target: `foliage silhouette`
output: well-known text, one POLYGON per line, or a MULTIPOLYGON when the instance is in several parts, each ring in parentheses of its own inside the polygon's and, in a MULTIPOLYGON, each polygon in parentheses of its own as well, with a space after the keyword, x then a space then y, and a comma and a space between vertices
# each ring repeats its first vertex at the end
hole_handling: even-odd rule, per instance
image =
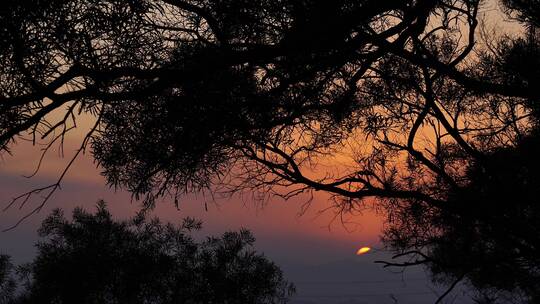
MULTIPOLYGON (((538 232, 540 228, 540 213, 538 198, 540 186, 538 173, 540 168, 537 155, 540 151, 540 135, 539 130, 540 114, 537 99, 530 99, 525 102, 529 116, 526 132, 519 132, 505 144, 494 145, 484 152, 481 158, 464 162, 463 186, 445 191, 445 208, 437 208, 416 202, 408 205, 393 206, 394 220, 385 233, 384 240, 393 248, 412 253, 415 263, 426 263, 436 280, 450 285, 464 279, 479 291, 488 303, 537 303, 540 299, 540 268, 540 240, 538 232)), ((491 67, 490 75, 508 83, 526 83, 532 87, 540 85, 539 69, 540 41, 533 19, 538 17, 527 13, 539 8, 531 2, 529 6, 517 0, 512 8, 522 7, 520 19, 529 22, 528 34, 525 38, 511 39, 507 37, 502 39, 497 47, 498 57, 482 56, 483 68, 491 67)), ((463 153, 459 152, 445 157, 463 158, 463 153)), ((499 106, 501 101, 494 99, 493 106, 499 106)), ((491 134, 485 139, 491 141, 496 134, 491 134)))
POLYGON ((10 257, 6 255, 0 255, 0 303, 9 303, 13 300, 16 287, 16 282, 13 276, 14 272, 13 265, 11 264, 10 257))
MULTIPOLYGON (((328 192, 347 199, 359 200, 367 197, 406 198, 437 201, 437 195, 399 179, 387 163, 407 155, 433 175, 442 177, 443 187, 455 186, 458 178, 437 160, 445 145, 430 151, 434 156, 419 155, 417 149, 419 128, 428 122, 441 123, 450 140, 435 136, 434 142, 454 142, 474 158, 482 152, 469 139, 501 127, 480 125, 470 129, 452 125, 453 121, 469 121, 474 113, 489 105, 489 98, 538 97, 538 92, 522 81, 508 82, 470 67, 468 60, 477 40, 474 34, 479 22, 477 1, 331 1, 188 1, 178 0, 156 1, 48 1, 8 1, 1 17, 3 46, 2 119, 0 141, 6 150, 14 139, 28 131, 34 137, 60 141, 73 125, 78 113, 90 113, 97 118, 81 148, 91 143, 94 155, 111 185, 127 188, 137 196, 145 195, 150 205, 154 197, 169 193, 176 195, 227 182, 235 175, 233 189, 289 184, 328 192), (359 133, 368 137, 358 143, 373 147, 373 155, 364 153, 358 157, 358 164, 341 176, 319 180, 308 177, 302 165, 323 153, 329 153, 359 133), (472 32, 466 39, 458 32, 463 26, 472 32), (51 113, 62 113, 58 119, 49 118, 51 113), (472 102, 480 94, 485 101, 472 102), (430 100, 440 104, 435 108, 430 100)), ((505 102, 512 111, 522 104, 514 98, 505 102)), ((41 191, 58 189, 56 184, 41 191)), ((499 124, 512 124, 507 119, 499 124)))
MULTIPOLYGON (((534 303, 534 281, 539 271, 535 265, 538 248, 536 162, 530 151, 537 151, 540 72, 538 37, 538 1, 500 0, 507 14, 524 25, 520 36, 489 31, 482 15, 485 0, 364 0, 360 1, 274 0, 162 0, 98 1, 94 0, 7 1, 0 15, 0 70, 0 146, 7 151, 16 138, 45 139, 59 144, 84 112, 96 118, 75 157, 89 146, 111 186, 126 188, 151 207, 155 198, 168 194, 176 196, 208 188, 230 192, 254 189, 287 197, 320 190, 331 193, 337 210, 344 213, 363 207, 364 199, 375 198, 388 214, 387 244, 401 256, 406 255, 416 262, 395 265, 426 263, 437 277, 455 282, 466 279, 475 286, 522 293, 534 303), (309 170, 326 155, 339 156, 341 150, 355 158, 349 166, 314 176, 309 170), (504 249, 520 240, 527 249, 504 249), (503 276, 501 269, 512 269, 511 275, 503 276)), ((57 183, 25 193, 11 201, 24 203, 35 194, 45 193, 44 205, 61 183, 63 173, 57 183)))
POLYGON ((219 237, 210 237, 199 243, 190 236, 192 232, 200 229, 201 223, 192 219, 186 219, 180 227, 139 216, 129 221, 115 221, 107 210, 104 202, 100 202, 94 214, 75 208, 72 221, 66 220, 61 210, 55 210, 43 223, 39 231, 42 240, 37 244, 38 256, 30 263, 20 267, 19 274, 28 279, 25 293, 18 299, 17 303, 287 303, 287 299, 294 291, 294 286, 284 280, 280 269, 264 256, 252 250, 252 246, 255 240, 249 231, 228 232, 219 237))
POLYGON ((470 181, 467 187, 457 192, 449 193, 448 201, 452 206, 439 210, 416 204, 395 211, 395 220, 386 231, 384 238, 388 245, 404 252, 411 252, 417 262, 427 265, 435 280, 449 285, 467 278, 468 283, 480 291, 491 295, 494 303, 535 303, 539 302, 540 280, 539 261, 540 239, 539 234, 540 210, 537 200, 540 181, 537 173, 540 168, 537 155, 540 151, 539 136, 531 136, 521 140, 516 147, 504 148, 494 151, 487 157, 482 165, 474 164, 467 168, 467 175, 470 181))

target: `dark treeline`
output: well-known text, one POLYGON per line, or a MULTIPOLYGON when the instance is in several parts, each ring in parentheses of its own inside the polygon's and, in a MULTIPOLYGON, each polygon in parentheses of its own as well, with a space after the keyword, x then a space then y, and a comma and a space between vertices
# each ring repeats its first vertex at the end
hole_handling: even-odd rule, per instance
MULTIPOLYGON (((478 290, 478 301, 530 303, 540 302, 540 193, 538 152, 540 139, 540 27, 539 0, 204 0, 4 0, 0 17, 0 147, 7 153, 20 138, 59 145, 84 114, 94 118, 77 154, 89 148, 111 187, 126 189, 151 209, 156 198, 208 190, 230 194, 240 191, 255 191, 287 197, 321 190, 332 194, 336 212, 348 212, 364 208, 368 198, 388 215, 383 240, 399 259, 386 262, 386 266, 424 265, 449 291, 458 284, 464 283, 478 290), (354 157, 347 168, 314 175, 309 172, 323 156, 337 156, 341 150, 354 157), (491 26, 485 12, 494 5, 522 31, 512 34, 491 26)), ((61 184, 63 173, 57 182, 24 194, 12 200, 13 205, 42 193, 44 205, 61 184)))
POLYGON ((284 280, 281 270, 263 255, 254 251, 253 246, 255 240, 249 231, 228 232, 219 237, 209 237, 198 243, 190 235, 201 228, 201 223, 192 219, 185 219, 181 225, 165 224, 156 219, 150 220, 141 215, 126 221, 114 221, 103 202, 99 202, 95 213, 89 213, 79 208, 75 209, 71 220, 66 219, 61 210, 56 210, 44 220, 39 231, 41 239, 36 245, 38 250, 37 255, 32 262, 15 267, 8 256, 0 256, 0 302, 4 304, 16 304, 127 303, 169 304, 176 303, 196 304, 217 303, 252 303, 273 304, 288 303, 288 297, 294 293, 294 286, 284 280))

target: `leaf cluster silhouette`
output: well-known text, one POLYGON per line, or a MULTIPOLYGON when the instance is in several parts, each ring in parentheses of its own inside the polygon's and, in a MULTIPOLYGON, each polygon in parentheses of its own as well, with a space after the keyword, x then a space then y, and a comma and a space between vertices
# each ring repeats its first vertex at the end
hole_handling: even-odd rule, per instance
POLYGON ((127 221, 115 221, 107 209, 105 203, 100 202, 95 213, 89 213, 79 208, 74 210, 72 220, 66 219, 61 210, 56 210, 44 220, 39 231, 41 239, 37 245, 38 253, 32 262, 18 267, 17 272, 23 281, 13 279, 14 269, 3 256, 0 271, 0 296, 4 297, 3 303, 35 303, 237 303, 286 303, 294 291, 293 285, 284 280, 281 270, 264 256, 253 250, 254 238, 249 231, 228 232, 219 237, 210 237, 200 242, 193 240, 192 233, 201 228, 201 223, 192 219, 185 219, 182 225, 163 224, 156 219, 150 221, 141 215, 127 221), (17 296, 14 291, 17 281, 23 291, 17 296))

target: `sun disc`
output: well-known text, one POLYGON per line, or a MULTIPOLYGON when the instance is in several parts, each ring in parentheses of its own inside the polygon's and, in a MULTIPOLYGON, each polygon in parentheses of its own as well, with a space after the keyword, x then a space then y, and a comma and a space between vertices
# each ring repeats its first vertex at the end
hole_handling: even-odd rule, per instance
POLYGON ((356 254, 358 255, 362 255, 370 251, 372 249, 369 247, 363 247, 359 249, 358 250, 356 254))

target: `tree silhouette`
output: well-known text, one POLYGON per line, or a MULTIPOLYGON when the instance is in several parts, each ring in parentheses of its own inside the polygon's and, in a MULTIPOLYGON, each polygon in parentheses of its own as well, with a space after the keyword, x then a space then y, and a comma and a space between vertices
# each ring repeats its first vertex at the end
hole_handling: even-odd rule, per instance
POLYGON ((521 21, 537 27, 540 26, 540 2, 537 0, 528 1, 520 0, 502 0, 509 13, 521 21))
POLYGON ((417 205, 412 205, 396 210, 395 220, 385 234, 385 239, 390 246, 410 255, 413 259, 413 264, 421 263, 429 266, 435 280, 449 284, 466 279, 475 289, 486 292, 491 291, 501 299, 503 303, 535 303, 539 301, 540 280, 539 261, 540 240, 539 233, 540 209, 537 203, 537 196, 540 185, 537 173, 540 168, 537 155, 540 151, 539 136, 531 136, 523 139, 516 147, 499 149, 490 154, 482 165, 473 165, 466 170, 470 183, 459 192, 449 193, 448 201, 452 207, 438 210, 417 205))
MULTIPOLYGON (((540 138, 539 129, 540 115, 537 100, 529 99, 524 102, 529 116, 526 131, 496 144, 489 143, 489 148, 484 151, 481 158, 464 162, 463 175, 464 184, 457 188, 445 191, 445 208, 437 208, 416 202, 409 204, 396 204, 390 207, 394 212, 393 221, 383 237, 392 248, 399 249, 399 256, 407 255, 413 260, 405 263, 386 263, 387 267, 414 264, 427 264, 435 279, 451 286, 464 279, 487 297, 489 303, 535 303, 539 301, 540 279, 539 259, 540 241, 538 232, 540 228, 540 211, 538 203, 539 178, 538 171, 540 167, 537 156, 540 151, 540 138)), ((538 8, 534 4, 530 5, 516 1, 515 7, 523 6, 519 19, 529 22, 527 37, 516 39, 503 38, 499 43, 496 56, 482 56, 482 66, 491 67, 490 75, 510 83, 526 83, 531 86, 538 86, 540 80, 538 72, 540 51, 538 33, 534 25, 536 15, 528 17, 528 12, 538 8)), ((500 135, 499 130, 487 135, 484 140, 491 142, 500 135)), ((463 154, 459 153, 444 156, 461 158, 463 154)), ((494 100, 493 107, 500 106, 501 100, 494 100)))
POLYGON ((67 220, 60 210, 55 210, 43 223, 39 231, 42 239, 37 245, 38 254, 32 262, 19 268, 20 275, 28 278, 26 290, 16 303, 287 303, 287 299, 294 291, 294 287, 284 280, 280 269, 264 256, 252 250, 252 246, 255 240, 249 231, 228 232, 219 237, 210 237, 199 243, 190 236, 191 232, 200 228, 200 222, 187 218, 180 227, 139 216, 129 221, 114 221, 104 203, 100 202, 94 215, 81 209, 75 209, 72 220, 67 220))
MULTIPOLYGON (((396 158, 410 157, 432 175, 441 177, 442 187, 456 187, 459 178, 437 159, 449 141, 475 159, 482 153, 471 139, 512 123, 507 117, 497 125, 461 126, 489 104, 490 96, 505 98, 506 112, 492 115, 511 115, 522 103, 513 97, 537 97, 539 93, 522 80, 509 84, 502 79, 484 75, 488 70, 473 69, 469 61, 476 42, 479 3, 475 1, 334 1, 180 1, 42 1, 9 1, 2 16, 3 63, 2 130, 0 141, 6 150, 11 141, 28 131, 33 138, 48 138, 59 141, 72 126, 77 113, 86 112, 96 116, 96 125, 90 129, 81 149, 91 142, 94 155, 111 184, 151 198, 170 192, 177 194, 227 181, 231 174, 240 175, 241 186, 261 187, 278 184, 294 184, 356 200, 368 197, 411 198, 437 202, 438 196, 418 188, 395 184, 396 175, 388 164, 396 158), (359 133, 368 137, 358 143, 368 146, 375 156, 365 152, 357 158, 359 163, 341 177, 319 179, 309 178, 302 165, 323 153, 329 153, 359 133), (426 123, 440 128, 432 140, 436 147, 420 155, 418 133, 426 123), (62 112, 60 119, 50 120, 50 113, 62 112), (471 34, 465 39, 459 32, 468 28, 471 34)), ((58 189, 55 184, 41 191, 58 189)))
MULTIPOLYGON (((102 1, 89 0, 53 1, 23 0, 7 1, 1 14, 0 82, 0 146, 6 151, 16 138, 44 139, 60 144, 83 112, 96 118, 75 157, 90 146, 111 186, 126 188, 152 206, 155 198, 169 194, 176 198, 184 193, 209 188, 237 192, 247 188, 276 193, 286 198, 305 192, 324 191, 332 194, 338 210, 347 212, 361 207, 365 198, 375 198, 388 214, 387 243, 401 256, 409 254, 418 261, 407 264, 427 263, 434 273, 455 280, 468 279, 472 284, 526 293, 534 302, 534 280, 538 273, 536 263, 537 197, 535 161, 528 150, 536 148, 539 89, 538 1, 500 0, 507 14, 523 25, 525 34, 518 37, 490 32, 480 13, 485 1, 459 0, 318 1, 314 0, 158 0, 102 1), (308 170, 326 155, 337 156, 343 150, 355 159, 346 168, 313 176, 308 170), (503 250, 522 239, 526 248, 503 250), (502 275, 503 269, 512 269, 509 282, 502 275), (454 241, 462 251, 446 250, 454 241), (470 251, 472 259, 453 258, 470 251), (499 167, 510 158, 517 161, 499 167)), ((60 185, 64 172, 56 183, 31 191, 13 199, 12 204, 30 199, 33 194, 45 193, 43 205, 60 185)))
POLYGON ((16 282, 13 276, 14 270, 10 260, 10 257, 6 255, 0 255, 0 301, 3 303, 9 303, 13 300, 16 287, 16 282))

